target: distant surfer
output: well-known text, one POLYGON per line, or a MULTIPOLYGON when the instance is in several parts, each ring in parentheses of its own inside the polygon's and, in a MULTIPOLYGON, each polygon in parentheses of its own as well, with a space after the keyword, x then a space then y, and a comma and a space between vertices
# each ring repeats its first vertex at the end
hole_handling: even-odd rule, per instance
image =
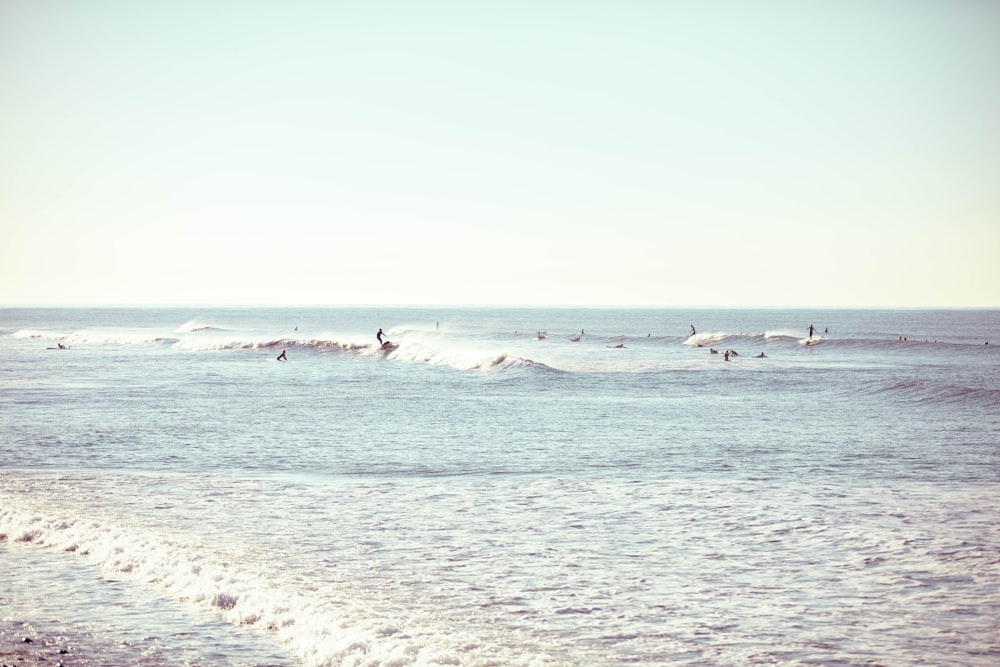
POLYGON ((68 349, 66 346, 61 343, 58 343, 58 349, 68 349))
POLYGON ((718 350, 714 349, 715 348, 710 348, 710 354, 718 354, 718 350))
POLYGON ((381 327, 377 333, 377 338, 380 345, 384 343, 383 342, 382 338, 385 334, 383 332, 381 327))
POLYGON ((724 361, 728 362, 729 360, 730 362, 730 350, 726 350, 724 353, 724 361))
POLYGON ((809 327, 808 331, 809 335, 810 340, 813 336, 815 329, 814 325, 810 324, 809 327))
POLYGON ((613 349, 624 349, 626 346, 623 344, 617 344, 619 345, 611 346, 607 346, 608 348, 613 349))
POLYGON ((693 324, 691 325, 690 326, 690 332, 689 337, 692 337, 696 335, 696 330, 693 324))
POLYGON ((754 358, 759 358, 764 359, 762 358, 767 358, 765 354, 762 351, 760 354, 755 356, 754 358))
POLYGON ((280 355, 277 356, 276 360, 281 361, 287 361, 286 350, 283 350, 280 355))

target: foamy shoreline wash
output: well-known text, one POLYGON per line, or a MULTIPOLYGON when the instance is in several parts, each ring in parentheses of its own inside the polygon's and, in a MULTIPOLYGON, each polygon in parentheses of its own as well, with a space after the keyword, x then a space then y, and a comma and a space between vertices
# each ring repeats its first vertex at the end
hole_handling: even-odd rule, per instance
MULTIPOLYGON (((0 561, 31 553, 68 559, 120 581, 124 598, 154 594, 203 619, 218 619, 282 642, 292 664, 920 664, 987 665, 998 660, 998 398, 996 349, 982 344, 1000 323, 995 312, 764 311, 314 310, 237 309, 207 312, 155 310, 110 311, 0 311, 0 531, 6 538, 0 561), (730 365, 686 338, 689 322, 708 340, 742 352, 730 365), (400 347, 385 355, 371 343, 381 326, 400 347), (802 344, 809 322, 832 332, 816 345, 802 344), (44 350, 51 341, 71 341, 72 351, 44 350), (273 360, 286 347, 290 362, 273 360)), ((272 663, 274 653, 248 639, 229 638, 230 658, 209 660, 221 623, 195 642, 165 639, 160 650, 215 664, 272 663)), ((103 613, 84 601, 64 618, 103 613)), ((163 612, 163 637, 171 638, 177 614, 163 612)), ((13 607, 31 607, 21 594, 13 607)))
POLYGON ((62 664, 67 667, 150 664, 174 665, 195 664, 218 665, 287 664, 291 658, 276 638, 249 627, 234 626, 223 619, 199 613, 158 593, 156 589, 97 568, 84 558, 67 558, 63 552, 46 549, 17 549, 15 553, 2 553, 14 547, 0 541, 0 559, 5 564, 3 594, 0 607, 0 662, 7 664, 62 664))

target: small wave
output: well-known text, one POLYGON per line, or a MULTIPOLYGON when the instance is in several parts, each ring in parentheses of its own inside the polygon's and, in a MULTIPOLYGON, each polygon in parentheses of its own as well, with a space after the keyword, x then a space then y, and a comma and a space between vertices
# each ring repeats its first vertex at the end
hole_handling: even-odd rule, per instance
POLYGON ((513 356, 503 354, 498 357, 490 364, 482 367, 476 370, 488 370, 492 369, 507 370, 516 370, 520 369, 548 371, 555 371, 558 370, 546 364, 523 357, 513 356))
POLYGON ((748 344, 761 344, 778 340, 791 338, 783 335, 754 332, 710 332, 697 334, 684 340, 684 344, 691 347, 710 347, 731 345, 732 346, 748 344))
POLYGON ((511 354, 505 351, 485 349, 480 347, 455 344, 442 346, 436 341, 429 345, 422 336, 412 340, 403 339, 393 340, 393 347, 386 349, 367 344, 352 344, 343 346, 343 351, 363 355, 377 355, 382 358, 400 362, 423 363, 438 366, 445 366, 464 371, 487 371, 518 369, 545 369, 546 365, 526 357, 511 354))
POLYGON ((23 329, 14 332, 11 336, 18 339, 34 339, 57 340, 61 340, 64 335, 37 330, 23 329))
POLYGON ((193 333, 211 331, 224 331, 226 330, 222 327, 204 323, 199 320, 191 320, 178 327, 177 331, 180 333, 193 333))
POLYGON ((110 345, 172 344, 178 341, 177 337, 159 336, 136 332, 110 332, 81 331, 70 333, 49 332, 33 330, 21 330, 14 333, 13 337, 23 339, 32 340, 55 341, 76 344, 110 345))
POLYGON ((891 384, 875 387, 869 393, 884 393, 893 394, 909 402, 920 404, 956 404, 973 405, 985 407, 1000 407, 1000 390, 987 388, 940 384, 917 380, 896 381, 891 384))
POLYGON ((190 351, 217 351, 240 350, 270 350, 276 348, 291 348, 320 347, 329 342, 307 341, 289 338, 272 339, 268 338, 212 339, 201 339, 196 337, 176 339, 172 346, 176 349, 190 351))

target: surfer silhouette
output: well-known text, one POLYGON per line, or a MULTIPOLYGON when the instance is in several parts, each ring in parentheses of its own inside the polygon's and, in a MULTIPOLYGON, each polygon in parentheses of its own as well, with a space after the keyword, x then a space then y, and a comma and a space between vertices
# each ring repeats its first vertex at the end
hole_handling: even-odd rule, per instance
POLYGON ((283 350, 280 355, 278 355, 276 359, 279 361, 287 361, 286 351, 284 350, 283 350))
POLYGON ((695 336, 696 335, 696 331, 694 326, 693 325, 690 325, 690 332, 689 337, 695 336))
POLYGON ((814 325, 810 324, 808 330, 810 340, 813 336, 813 332, 814 334, 815 329, 814 325))
POLYGON ((383 332, 381 327, 377 333, 377 338, 380 345, 384 343, 383 342, 382 338, 385 334, 383 332))

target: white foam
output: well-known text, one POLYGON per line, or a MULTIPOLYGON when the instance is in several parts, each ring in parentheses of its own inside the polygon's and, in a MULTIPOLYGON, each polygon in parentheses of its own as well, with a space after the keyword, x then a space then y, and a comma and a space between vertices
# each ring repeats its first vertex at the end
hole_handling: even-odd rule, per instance
POLYGON ((154 534, 136 525, 125 526, 94 516, 61 514, 38 510, 26 499, 0 490, 0 537, 16 548, 39 548, 83 557, 101 569, 138 584, 152 585, 174 599, 240 626, 250 625, 276 635, 308 667, 334 665, 492 665, 496 649, 450 635, 449 628, 410 612, 389 607, 379 610, 357 600, 352 593, 358 582, 347 582, 343 590, 330 584, 312 591, 307 580, 289 581, 276 574, 281 565, 264 562, 226 557, 220 546, 181 535, 167 536, 154 534))

